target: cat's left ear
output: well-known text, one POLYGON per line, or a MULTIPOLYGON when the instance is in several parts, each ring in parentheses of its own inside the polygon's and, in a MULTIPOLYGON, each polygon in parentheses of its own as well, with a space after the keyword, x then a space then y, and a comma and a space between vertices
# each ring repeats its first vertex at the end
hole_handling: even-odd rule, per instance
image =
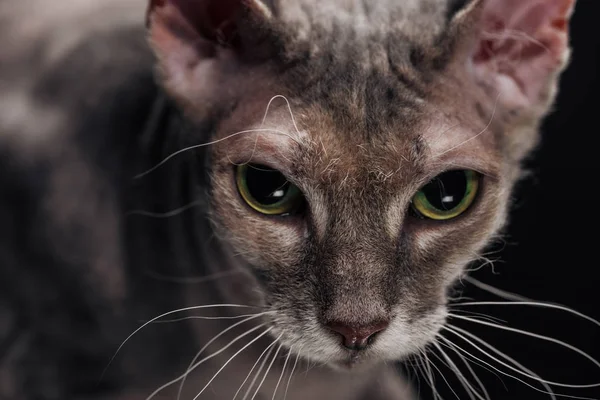
POLYGON ((158 68, 163 85, 169 94, 185 106, 195 105, 206 110, 217 107, 219 103, 219 96, 226 96, 230 91, 235 91, 235 87, 228 87, 230 76, 238 74, 243 66, 255 65, 269 58, 273 40, 269 35, 268 25, 272 17, 271 9, 265 4, 264 0, 150 0, 147 13, 148 36, 152 49, 157 57, 158 68))
POLYGON ((570 55, 568 30, 570 18, 574 8, 575 0, 471 0, 465 7, 453 16, 450 26, 458 40, 457 44, 460 48, 460 53, 470 71, 480 83, 492 88, 498 93, 500 102, 505 106, 512 109, 531 107, 544 107, 552 100, 558 75, 566 64, 570 55))

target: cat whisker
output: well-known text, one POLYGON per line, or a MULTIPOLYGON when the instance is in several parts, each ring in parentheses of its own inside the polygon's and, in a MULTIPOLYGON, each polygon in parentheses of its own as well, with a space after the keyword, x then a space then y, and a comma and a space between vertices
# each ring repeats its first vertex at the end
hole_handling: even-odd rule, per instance
POLYGON ((117 349, 114 354, 109 361, 100 378, 102 380, 108 369, 114 360, 117 355, 127 342, 135 335, 141 330, 150 324, 166 316, 175 314, 181 312, 203 309, 214 308, 223 308, 227 307, 236 308, 260 308, 255 306, 231 304, 213 304, 211 305, 191 306, 170 311, 153 318, 142 325, 129 335, 121 344, 117 349))
MULTIPOLYGON (((253 319, 260 317, 271 313, 269 311, 257 315, 254 317, 250 317, 233 325, 222 331, 217 335, 216 335, 203 346, 194 357, 188 366, 185 373, 181 378, 181 382, 179 385, 179 389, 177 392, 177 400, 181 399, 181 394, 183 391, 183 386, 185 385, 185 381, 190 372, 197 367, 200 363, 196 364, 196 361, 205 350, 218 339, 229 331, 242 324, 253 319)), ((201 362, 206 361, 202 360, 201 362)))
POLYGON ((153 167, 133 177, 133 179, 140 179, 156 170, 173 158, 185 152, 199 148, 205 147, 217 144, 243 134, 264 132, 265 133, 269 133, 282 135, 288 137, 296 143, 300 144, 298 140, 287 133, 280 130, 269 128, 259 128, 253 129, 243 130, 229 135, 225 137, 208 142, 189 146, 174 152, 165 158, 153 167))
POLYGON ((226 367, 232 360, 258 340, 272 330, 272 327, 266 330, 244 346, 239 350, 224 363, 221 367, 206 384, 194 398, 193 400, 197 400, 201 395, 210 385, 216 378, 226 367))
POLYGON ((482 400, 486 400, 470 383, 468 380, 449 356, 448 356, 437 342, 432 343, 440 353, 445 360, 447 365, 451 371, 453 371, 465 389, 470 399, 475 400, 475 398, 482 400))
POLYGON ((299 130, 294 116, 292 110, 289 100, 284 96, 282 95, 274 95, 270 100, 267 106, 264 117, 263 118, 262 124, 264 125, 270 108, 273 101, 280 98, 284 100, 286 103, 292 122, 295 129, 299 137, 301 135, 300 130, 299 130))
POLYGON ((201 284, 228 277, 238 274, 242 273, 242 270, 238 269, 233 270, 225 271, 199 277, 172 277, 166 276, 150 271, 145 271, 145 275, 146 274, 155 279, 172 283, 183 284, 201 284))
POLYGON ((491 126, 496 114, 501 93, 498 93, 490 120, 484 129, 475 135, 456 145, 440 153, 435 155, 434 158, 438 158, 445 154, 454 150, 468 143, 477 138, 486 132, 491 126))
MULTIPOLYGON (((456 354, 460 359, 466 367, 471 375, 478 385, 486 400, 491 400, 490 396, 485 387, 485 386, 479 378, 469 363, 466 357, 464 356, 454 348, 453 348, 442 342, 439 343, 446 346, 456 354)), ((491 372, 497 376, 493 371, 491 372)), ((486 368, 488 367, 483 367, 486 368)))
POLYGON ((507 324, 508 322, 492 316, 486 314, 480 313, 464 310, 453 308, 453 313, 461 313, 474 316, 486 321, 498 323, 507 324))
POLYGON ((246 400, 255 384, 258 377, 264 368, 268 359, 274 348, 274 346, 281 337, 281 335, 269 345, 264 350, 260 355, 255 363, 244 381, 234 396, 232 400, 236 399, 238 394, 256 367, 260 361, 261 363, 244 395, 243 400, 246 400))
POLYGON ((264 383, 280 351, 284 344, 280 344, 277 349, 264 375, 252 397, 251 400, 255 399, 260 389, 264 383))
POLYGON ((484 302, 466 302, 462 303, 452 304, 451 307, 455 308, 461 306, 488 306, 492 305, 499 306, 527 306, 544 308, 561 310, 579 317, 591 322, 600 327, 600 321, 597 320, 582 313, 565 306, 550 303, 531 301, 514 301, 504 302, 486 301, 484 302))
POLYGON ((584 385, 573 385, 555 382, 543 379, 538 375, 515 360, 475 335, 455 326, 450 327, 445 327, 445 329, 457 336, 494 361, 503 366, 523 376, 538 382, 544 387, 545 391, 535 387, 517 377, 504 372, 494 367, 487 363, 485 363, 502 374, 510 377, 542 393, 548 394, 554 400, 558 397, 589 400, 596 400, 591 398, 561 394, 557 394, 552 390, 551 386, 571 388, 587 388, 600 386, 600 384, 584 385), (518 369, 500 360, 484 350, 467 338, 468 336, 501 357, 519 368, 518 369))
MULTIPOLYGON (((431 365, 439 374, 442 379, 446 384, 446 385, 458 400, 461 400, 457 393, 456 393, 454 389, 447 380, 445 376, 441 370, 435 364, 431 359, 427 359, 431 364, 431 365)), ((438 356, 434 353, 432 351, 432 354, 444 364, 444 361, 438 356)), ((447 367, 451 369, 447 364, 446 365, 447 367)))
POLYGON ((424 351, 421 351, 422 361, 423 361, 424 369, 428 378, 429 382, 429 384, 433 392, 434 400, 441 399, 439 400, 444 400, 442 396, 440 395, 438 390, 436 388, 434 375, 431 367, 431 363, 429 359, 424 351))
MULTIPOLYGON (((540 382, 546 390, 542 390, 515 376, 505 372, 485 361, 470 353, 454 343, 447 338, 441 335, 438 335, 439 339, 444 341, 456 350, 464 353, 474 359, 486 365, 501 374, 511 378, 539 392, 550 395, 552 400, 556 400, 556 395, 546 383, 540 382)), ((480 347, 474 344, 463 336, 455 332, 452 332, 484 354, 501 365, 509 368, 518 371, 511 366, 499 360, 480 348, 480 347)), ((538 375, 516 362, 515 365, 522 369, 519 373, 523 374, 523 370, 532 380, 540 381, 541 379, 538 375)), ((571 397, 573 396, 568 396, 564 395, 564 397, 571 397)))
POLYGON ((507 300, 524 301, 533 301, 533 300, 517 294, 502 290, 494 287, 488 284, 482 282, 468 275, 464 275, 462 279, 471 284, 472 284, 482 290, 486 291, 499 297, 503 298, 507 300))
MULTIPOLYGON (((235 316, 209 317, 211 316, 188 316, 180 318, 166 320, 162 320, 154 321, 153 324, 157 324, 174 323, 179 322, 196 319, 205 320, 234 320, 249 317, 255 318, 259 316, 266 314, 264 312, 260 314, 243 314, 235 316)), ((144 320, 139 322, 145 322, 144 320)))
MULTIPOLYGON (((496 324, 468 317, 450 314, 451 317, 499 329, 517 333, 527 336, 557 344, 581 355, 600 368, 600 363, 588 354, 580 349, 574 346, 554 338, 526 331, 506 326, 496 324)), ((600 387, 600 383, 596 383, 583 385, 570 385, 548 381, 547 383, 557 386, 576 388, 585 388, 600 387)), ((457 327, 453 327, 453 329, 460 331, 464 333, 465 331, 457 327)), ((471 333, 469 336, 473 337, 471 333)))
MULTIPOLYGON (((232 340, 225 346, 218 351, 203 359, 197 363, 193 364, 187 369, 185 373, 174 379, 164 384, 158 388, 147 397, 146 400, 149 400, 168 387, 180 381, 182 381, 177 398, 179 399, 183 386, 185 382, 185 378, 194 370, 199 366, 205 362, 221 353, 246 336, 265 326, 267 324, 262 324, 249 330, 238 336, 232 340)), ((229 328, 230 329, 250 319, 248 319, 240 322, 229 328)))
POLYGON ((284 400, 286 400, 291 381, 292 381, 296 367, 298 363, 300 356, 300 349, 299 349, 296 356, 295 361, 294 363, 287 382, 286 388, 284 394, 284 400))
POLYGON ((293 345, 288 351, 287 355, 284 362, 281 373, 274 390, 273 395, 271 400, 275 400, 276 395, 280 384, 285 373, 288 362, 292 353, 293 345))
POLYGON ((464 355, 458 351, 456 348, 451 346, 445 342, 446 338, 438 334, 438 339, 443 340, 438 342, 442 345, 453 351, 466 362, 468 367, 469 365, 468 361, 484 369, 492 374, 497 377, 506 389, 506 386, 501 376, 500 376, 490 367, 480 362, 479 359, 474 358, 471 354, 465 351, 464 355))
POLYGON ((165 219, 177 216, 197 206, 205 204, 205 200, 197 200, 189 204, 173 210, 168 212, 160 213, 153 212, 142 210, 133 210, 126 213, 126 216, 142 216, 152 218, 161 219, 165 219))
MULTIPOLYGON (((425 369, 423 366, 423 361, 421 358, 421 354, 414 354, 415 360, 414 359, 415 365, 415 370, 423 376, 426 384, 432 388, 432 385, 425 369)), ((418 390, 418 394, 419 394, 418 398, 421 398, 420 393, 421 389, 419 385, 418 390)), ((418 373, 417 376, 418 378, 418 373)))

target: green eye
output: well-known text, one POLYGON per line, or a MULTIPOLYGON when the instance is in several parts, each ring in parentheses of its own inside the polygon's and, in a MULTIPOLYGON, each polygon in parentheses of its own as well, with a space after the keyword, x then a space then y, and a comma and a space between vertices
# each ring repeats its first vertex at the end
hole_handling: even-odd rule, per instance
POLYGON ((457 170, 443 173, 435 178, 421 189, 413 198, 412 203, 414 210, 421 216, 435 220, 448 220, 457 217, 466 211, 473 203, 475 199, 479 188, 480 176, 477 172, 469 170, 457 170))
POLYGON ((297 212, 305 201, 301 191, 294 185, 290 183, 282 173, 276 170, 262 165, 249 164, 236 167, 236 182, 240 195, 249 206, 260 213, 268 215, 286 215, 297 212))

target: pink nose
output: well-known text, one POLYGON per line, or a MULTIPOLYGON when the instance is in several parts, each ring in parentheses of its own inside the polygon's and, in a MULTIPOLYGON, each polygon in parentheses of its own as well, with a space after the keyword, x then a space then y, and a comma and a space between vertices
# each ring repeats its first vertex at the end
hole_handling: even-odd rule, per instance
POLYGON ((371 343, 376 335, 387 328, 390 322, 385 321, 381 321, 365 325, 353 325, 341 322, 333 321, 326 325, 330 330, 340 335, 343 339, 343 345, 347 348, 353 350, 363 350, 371 343))

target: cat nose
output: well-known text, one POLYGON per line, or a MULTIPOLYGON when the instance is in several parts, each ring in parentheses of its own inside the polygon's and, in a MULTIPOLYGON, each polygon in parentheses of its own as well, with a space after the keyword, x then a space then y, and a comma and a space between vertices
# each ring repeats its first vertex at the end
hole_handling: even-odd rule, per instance
POLYGON ((340 335, 343 339, 343 345, 350 350, 363 350, 370 344, 371 344, 376 335, 386 329, 389 325, 389 321, 380 321, 365 325, 356 325, 335 321, 325 324, 330 330, 340 335))

